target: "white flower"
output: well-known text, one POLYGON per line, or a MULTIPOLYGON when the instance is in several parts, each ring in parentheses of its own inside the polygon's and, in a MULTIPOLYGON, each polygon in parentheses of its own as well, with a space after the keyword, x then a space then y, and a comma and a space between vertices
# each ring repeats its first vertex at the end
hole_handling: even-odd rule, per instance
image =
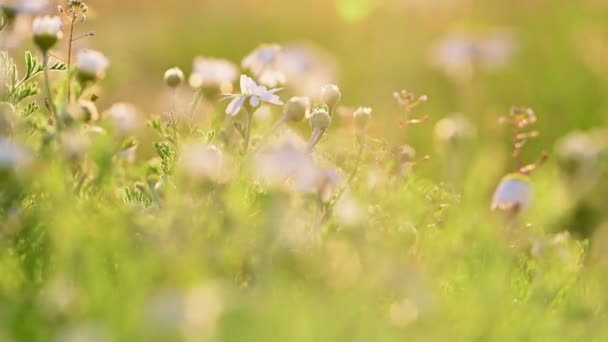
POLYGON ((106 112, 104 116, 108 118, 116 130, 120 135, 127 135, 132 133, 138 129, 141 125, 141 116, 137 108, 132 104, 122 102, 124 103, 117 103, 111 106, 106 112))
POLYGON ((48 5, 49 1, 47 0, 0 0, 0 8, 6 9, 15 13, 28 14, 38 13, 44 9, 48 5))
POLYGON ((201 143, 190 143, 185 145, 181 154, 179 164, 184 173, 193 180, 208 180, 217 183, 225 183, 230 177, 230 161, 219 148, 213 145, 208 145, 201 143))
POLYGON ((459 81, 467 81, 472 77, 476 67, 480 67, 491 70, 504 67, 515 53, 517 48, 516 41, 511 33, 507 31, 500 31, 494 33, 479 37, 461 34, 452 34, 443 39, 436 44, 434 49, 432 58, 436 65, 444 69, 449 76, 459 81))
POLYGON ((28 163, 30 159, 29 153, 21 147, 3 138, 0 138, 0 169, 10 169, 22 166, 28 163))
POLYGON ((44 36, 42 35, 53 36, 59 38, 61 38, 63 34, 62 29, 62 22, 59 16, 44 16, 35 18, 32 25, 32 31, 35 36, 44 36))
POLYGON ((279 67, 279 57, 281 53, 281 46, 276 44, 266 45, 266 44, 258 47, 243 59, 242 64, 243 68, 250 70, 262 85, 263 84, 273 88, 279 84, 284 84, 286 81, 286 75, 279 67))
POLYGON ((285 86, 293 89, 295 93, 311 96, 317 95, 319 88, 326 84, 335 83, 337 78, 337 64, 334 57, 327 51, 315 45, 300 43, 290 43, 283 46, 277 57, 276 65, 276 69, 284 74, 286 78, 285 86))
POLYGON ((109 61, 104 54, 100 52, 92 50, 83 50, 78 53, 76 63, 76 67, 78 71, 79 78, 83 81, 95 81, 101 79, 105 76, 107 69, 109 66, 109 61))
POLYGON ((57 41, 63 37, 62 27, 62 23, 61 19, 57 16, 44 16, 35 18, 32 25, 32 29, 34 37, 34 41, 41 50, 47 51, 55 45, 57 41))
POLYGON ((245 75, 241 75, 240 82, 240 86, 241 94, 233 94, 227 95, 224 97, 232 99, 226 109, 226 114, 232 116, 236 116, 243 106, 246 105, 246 101, 250 101, 248 103, 252 108, 257 108, 264 102, 265 102, 277 105, 283 105, 283 103, 275 93, 283 89, 281 88, 277 88, 269 90, 263 86, 257 85, 253 79, 245 75))
POLYGON ((520 174, 509 174, 502 179, 495 192, 493 198, 491 208, 493 210, 509 211, 516 213, 529 207, 532 197, 532 187, 530 181, 527 176, 520 174))
POLYGON ((234 83, 238 76, 238 68, 231 62, 227 60, 207 57, 196 57, 193 62, 193 70, 189 80, 190 86, 194 88, 207 87, 221 89, 234 83))

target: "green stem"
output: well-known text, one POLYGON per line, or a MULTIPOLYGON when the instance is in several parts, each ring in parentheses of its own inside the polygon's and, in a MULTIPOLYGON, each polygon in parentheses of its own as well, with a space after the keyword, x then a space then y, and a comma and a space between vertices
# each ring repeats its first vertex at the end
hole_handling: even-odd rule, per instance
POLYGON ((70 71, 72 54, 73 36, 74 30, 74 23, 76 19, 76 14, 73 14, 70 24, 70 32, 68 44, 67 68, 67 102, 69 105, 71 98, 71 75, 70 71))
POLYGON ((249 147, 251 132, 252 121, 253 115, 251 110, 247 109, 246 108, 247 119, 245 131, 244 142, 244 153, 247 153, 249 147))
POLYGON ((47 92, 48 103, 55 120, 56 127, 57 131, 61 131, 61 125, 57 111, 54 101, 51 89, 49 78, 49 74, 47 66, 48 66, 48 60, 49 58, 48 51, 43 51, 43 57, 44 75, 45 85, 47 92))

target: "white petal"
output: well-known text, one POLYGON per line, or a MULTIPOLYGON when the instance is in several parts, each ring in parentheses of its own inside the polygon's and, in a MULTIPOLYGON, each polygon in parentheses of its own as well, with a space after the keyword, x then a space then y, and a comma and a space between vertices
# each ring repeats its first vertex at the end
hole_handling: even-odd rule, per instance
POLYGON ((260 100, 257 96, 252 96, 250 99, 250 103, 252 107, 257 108, 260 104, 261 101, 260 100))
POLYGON ((226 110, 226 114, 232 116, 233 116, 237 115, 247 98, 246 96, 240 96, 242 97, 237 97, 233 99, 227 107, 226 110))

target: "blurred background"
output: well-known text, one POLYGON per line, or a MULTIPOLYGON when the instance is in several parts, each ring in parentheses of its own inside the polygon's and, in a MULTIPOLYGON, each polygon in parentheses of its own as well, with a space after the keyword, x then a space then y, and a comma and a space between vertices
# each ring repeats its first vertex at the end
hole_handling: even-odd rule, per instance
MULTIPOLYGON (((531 106, 538 115, 541 138, 533 142, 528 154, 537 155, 542 146, 550 146, 556 138, 574 129, 584 129, 605 123, 607 114, 608 46, 608 1, 600 0, 329 0, 288 1, 278 0, 207 0, 191 1, 100 0, 89 2, 94 11, 86 26, 97 33, 87 44, 103 51, 114 61, 102 98, 103 103, 125 100, 133 101, 148 112, 162 112, 168 97, 162 83, 162 73, 169 67, 178 66, 189 72, 192 68, 192 58, 198 55, 221 57, 239 63, 243 57, 261 43, 309 42, 334 58, 338 85, 342 87, 345 104, 372 106, 379 124, 373 129, 384 136, 399 135, 398 125, 399 109, 392 96, 394 91, 404 89, 429 96, 429 102, 418 111, 422 115, 429 115, 435 121, 451 112, 461 112, 476 123, 481 140, 504 131, 495 121, 513 105, 531 106)), ((429 153, 421 143, 427 140, 431 128, 412 129, 412 143, 423 153, 429 153)))

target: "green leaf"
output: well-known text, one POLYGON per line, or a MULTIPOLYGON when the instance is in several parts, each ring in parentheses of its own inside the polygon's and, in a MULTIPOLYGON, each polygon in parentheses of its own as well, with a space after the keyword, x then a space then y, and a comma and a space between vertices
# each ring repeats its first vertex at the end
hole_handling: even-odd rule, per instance
POLYGON ((22 113, 23 117, 27 117, 26 118, 36 112, 39 108, 38 104, 36 102, 32 102, 22 109, 22 113))

